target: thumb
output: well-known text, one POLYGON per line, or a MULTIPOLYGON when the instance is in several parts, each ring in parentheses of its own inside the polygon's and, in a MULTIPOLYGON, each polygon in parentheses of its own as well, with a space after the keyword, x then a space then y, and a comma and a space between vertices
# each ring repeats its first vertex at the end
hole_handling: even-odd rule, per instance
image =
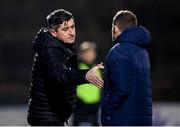
POLYGON ((101 69, 105 69, 104 68, 102 61, 99 65, 98 63, 98 67, 101 69))

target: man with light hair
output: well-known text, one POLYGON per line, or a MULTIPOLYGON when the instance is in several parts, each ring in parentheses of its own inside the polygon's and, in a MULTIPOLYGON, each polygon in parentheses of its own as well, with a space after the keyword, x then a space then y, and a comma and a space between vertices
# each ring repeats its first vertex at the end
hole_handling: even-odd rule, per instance
POLYGON ((146 49, 149 44, 151 39, 150 32, 145 28, 141 26, 138 26, 137 19, 134 13, 130 11, 126 10, 121 10, 114 16, 112 24, 112 38, 115 44, 110 51, 107 56, 105 64, 105 68, 104 72, 105 76, 104 83, 105 81, 104 87, 102 92, 101 113, 101 122, 103 126, 152 126, 152 94, 151 90, 150 69, 150 63, 148 53, 146 49))

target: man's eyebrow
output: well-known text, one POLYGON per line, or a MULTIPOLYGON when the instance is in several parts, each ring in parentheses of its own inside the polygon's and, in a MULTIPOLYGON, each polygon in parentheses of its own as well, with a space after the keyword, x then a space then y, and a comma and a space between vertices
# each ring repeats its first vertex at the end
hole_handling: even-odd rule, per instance
POLYGON ((74 24, 70 26, 62 26, 62 28, 66 28, 73 27, 76 25, 74 24))
POLYGON ((69 28, 69 26, 63 26, 63 28, 69 28))
POLYGON ((60 28, 64 29, 68 29, 70 27, 68 26, 63 26, 60 28))

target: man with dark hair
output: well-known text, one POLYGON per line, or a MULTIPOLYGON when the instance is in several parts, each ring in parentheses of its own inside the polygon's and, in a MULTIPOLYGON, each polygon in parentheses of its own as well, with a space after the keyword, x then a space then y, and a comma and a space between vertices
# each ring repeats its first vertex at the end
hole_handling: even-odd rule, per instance
POLYGON ((59 9, 49 14, 47 17, 48 28, 42 28, 37 34, 33 43, 33 47, 35 54, 34 62, 32 72, 32 82, 30 91, 30 95, 28 115, 28 123, 31 125, 41 126, 44 125, 55 126, 60 125, 58 126, 63 126, 65 121, 67 123, 68 118, 70 117, 74 109, 76 102, 76 85, 85 83, 89 82, 95 85, 100 88, 103 86, 103 80, 97 76, 96 71, 100 66, 96 66, 89 70, 78 70, 77 59, 76 51, 74 45, 76 32, 75 31, 75 26, 74 19, 71 13, 62 9, 59 9))
POLYGON ((112 27, 112 37, 116 44, 110 51, 106 58, 104 74, 105 74, 105 81, 104 87, 102 92, 101 113, 101 122, 103 126, 114 126, 112 125, 121 126, 138 126, 142 125, 144 126, 148 126, 152 125, 152 97, 150 77, 150 66, 149 57, 146 48, 150 42, 150 34, 148 30, 141 26, 137 26, 137 19, 135 15, 131 12, 127 10, 123 10, 118 12, 115 16, 113 20, 112 27))

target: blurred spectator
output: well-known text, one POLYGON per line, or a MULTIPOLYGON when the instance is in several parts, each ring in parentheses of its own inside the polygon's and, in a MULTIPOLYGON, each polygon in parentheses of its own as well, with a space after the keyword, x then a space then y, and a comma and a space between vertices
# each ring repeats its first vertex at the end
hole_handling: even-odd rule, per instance
MULTIPOLYGON (((74 115, 74 125, 77 126, 89 125, 95 126, 99 125, 98 120, 99 117, 98 116, 100 96, 100 89, 91 85, 92 84, 82 84, 77 87, 77 104, 74 115)), ((83 70, 92 68, 95 64, 96 56, 97 58, 96 46, 94 42, 86 41, 82 43, 79 48, 79 54, 80 60, 79 65, 79 69, 83 70)), ((98 73, 101 75, 100 69, 97 73, 98 73)))

